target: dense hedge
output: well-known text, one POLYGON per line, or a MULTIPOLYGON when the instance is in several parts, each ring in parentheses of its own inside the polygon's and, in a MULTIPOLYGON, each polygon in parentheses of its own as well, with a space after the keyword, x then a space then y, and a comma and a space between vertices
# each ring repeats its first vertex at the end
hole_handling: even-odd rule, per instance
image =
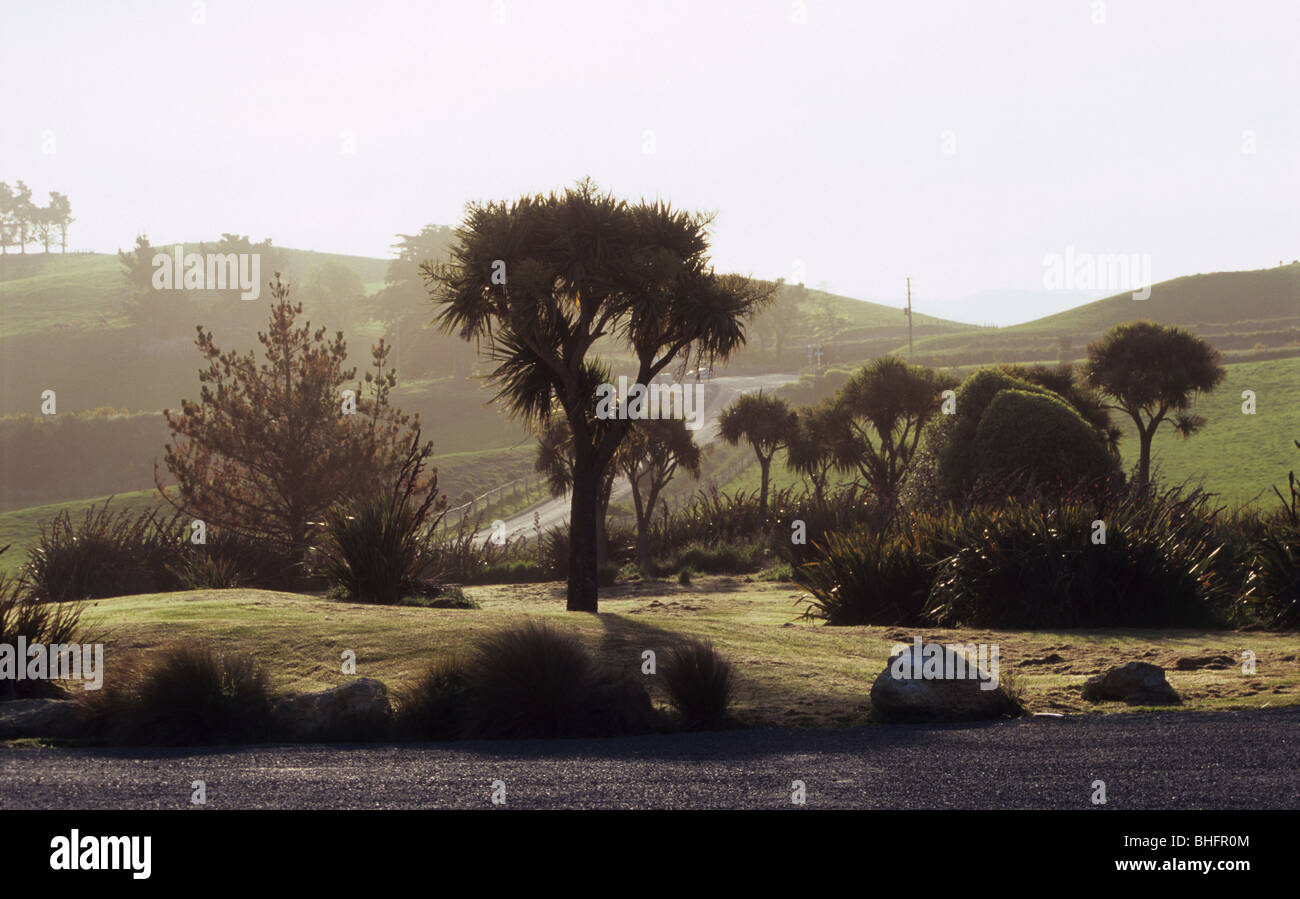
POLYGON ((1116 473, 1116 465, 1100 433, 1064 402, 1051 396, 1008 388, 997 393, 977 425, 972 457, 975 469, 982 476, 996 482, 1022 475, 1035 481, 1060 481, 1069 484, 1100 479, 1116 473))
POLYGON ((988 367, 971 374, 957 390, 955 412, 937 418, 925 429, 925 451, 918 456, 917 465, 932 469, 916 471, 911 480, 928 482, 926 490, 941 504, 962 503, 977 494, 980 483, 998 484, 1015 475, 1029 482, 1059 484, 1067 488, 1081 481, 1118 473, 1118 463, 1107 447, 1105 433, 1099 425, 1107 421, 1088 397, 1078 390, 1066 389, 1068 397, 1016 374, 1034 375, 1030 372, 1017 372, 988 367), (1016 394, 999 402, 1004 393, 1016 394))

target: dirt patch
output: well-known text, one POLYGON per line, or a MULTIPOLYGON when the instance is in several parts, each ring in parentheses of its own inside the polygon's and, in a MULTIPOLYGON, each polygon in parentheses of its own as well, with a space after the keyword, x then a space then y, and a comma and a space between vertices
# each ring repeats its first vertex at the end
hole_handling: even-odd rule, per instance
MULTIPOLYGON (((1066 661, 1063 657, 1055 653, 1039 658, 1021 660, 1018 664, 1019 667, 1023 667, 1045 665, 1058 663, 1066 661)), ((1057 671, 1066 670, 1058 668, 1057 671)))
POLYGON ((1204 669, 1211 669, 1220 670, 1235 667, 1238 661, 1232 656, 1223 654, 1194 657, 1183 657, 1178 659, 1173 667, 1180 671, 1188 671, 1204 669))

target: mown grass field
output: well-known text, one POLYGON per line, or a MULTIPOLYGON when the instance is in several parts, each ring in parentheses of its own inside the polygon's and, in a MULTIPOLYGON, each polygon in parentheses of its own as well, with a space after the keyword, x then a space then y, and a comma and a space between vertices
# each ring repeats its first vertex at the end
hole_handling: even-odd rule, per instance
MULTIPOLYGON (((340 670, 343 652, 356 652, 358 676, 376 677, 394 690, 411 681, 436 656, 464 651, 475 637, 529 615, 574 632, 606 663, 639 671, 645 649, 661 652, 680 637, 708 638, 732 662, 740 682, 735 711, 747 725, 838 726, 865 723, 871 682, 884 668, 893 644, 912 641, 913 632, 891 627, 834 628, 798 620, 801 592, 795 585, 719 576, 697 578, 690 587, 657 580, 603 590, 599 616, 564 612, 564 588, 560 583, 466 588, 468 595, 481 603, 480 610, 447 610, 350 604, 304 595, 252 590, 199 591, 98 600, 87 606, 83 621, 105 641, 108 677, 119 654, 155 647, 182 637, 195 637, 256 656, 269 668, 275 689, 290 692, 322 689, 351 679, 340 670)), ((995 643, 1000 647, 1000 677, 1019 691, 1030 712, 1125 711, 1124 704, 1083 702, 1078 690, 1087 677, 1128 661, 1147 661, 1166 667, 1169 682, 1183 695, 1185 709, 1251 708, 1300 704, 1300 635, 1254 632, 1100 630, 1063 632, 1037 632, 937 629, 920 631, 926 642, 995 643), (1243 674, 1239 665, 1217 670, 1174 671, 1178 658, 1228 655, 1237 660, 1247 648, 1257 655, 1256 675, 1243 674)), ((651 678, 648 685, 657 702, 665 697, 651 678)))

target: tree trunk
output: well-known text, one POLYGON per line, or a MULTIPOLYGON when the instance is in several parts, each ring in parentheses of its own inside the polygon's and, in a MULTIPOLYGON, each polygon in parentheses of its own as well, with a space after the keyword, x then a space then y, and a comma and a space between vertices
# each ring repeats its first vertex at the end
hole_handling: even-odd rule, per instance
POLYGON ((596 613, 598 609, 597 548, 599 489, 592 459, 580 449, 574 461, 574 476, 571 496, 569 561, 567 591, 567 610, 596 613))
POLYGON ((650 569, 649 531, 653 509, 653 498, 643 504, 637 480, 631 480, 632 494, 636 519, 636 556, 638 568, 644 578, 651 576, 650 569))
POLYGON ((609 545, 607 529, 607 523, 608 507, 612 490, 612 482, 609 483, 609 489, 601 489, 598 499, 596 527, 597 564, 598 568, 605 565, 608 561, 609 555, 609 545))
POLYGON ((760 527, 762 527, 766 520, 767 503, 769 480, 769 473, 771 457, 764 458, 760 456, 761 478, 760 511, 760 527))
POLYGON ((648 516, 643 520, 638 520, 636 551, 638 568, 644 578, 652 576, 652 568, 649 536, 650 524, 648 516))
POLYGON ((1139 425, 1140 452, 1137 475, 1137 487, 1139 491, 1145 491, 1149 483, 1152 439, 1154 435, 1154 428, 1149 430, 1139 425))

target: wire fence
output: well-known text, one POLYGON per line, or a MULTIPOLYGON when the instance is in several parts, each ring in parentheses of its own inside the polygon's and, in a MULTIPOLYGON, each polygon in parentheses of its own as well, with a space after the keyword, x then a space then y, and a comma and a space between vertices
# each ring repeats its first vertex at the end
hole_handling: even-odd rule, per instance
POLYGON ((478 512, 499 504, 509 496, 532 496, 542 487, 546 485, 545 479, 538 475, 526 475, 492 488, 467 502, 448 509, 442 519, 441 527, 444 531, 453 525, 458 525, 468 517, 478 512))

